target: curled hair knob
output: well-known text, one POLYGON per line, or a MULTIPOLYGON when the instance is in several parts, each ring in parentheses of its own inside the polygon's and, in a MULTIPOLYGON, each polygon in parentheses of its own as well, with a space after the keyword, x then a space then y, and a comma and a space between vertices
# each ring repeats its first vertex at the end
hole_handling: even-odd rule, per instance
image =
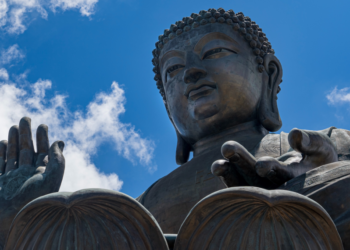
POLYGON ((251 41, 252 40, 252 36, 249 34, 248 33, 245 37, 245 38, 247 41, 251 41))
MULTIPOLYGON (((200 25, 199 24, 198 22, 195 22, 192 24, 192 28, 196 28, 200 25)), ((203 21, 202 19, 201 22, 203 21)))
POLYGON ((176 32, 176 35, 180 35, 184 32, 183 31, 182 29, 178 29, 176 32))
POLYGON ((204 18, 208 18, 212 17, 212 16, 211 12, 208 12, 204 14, 204 18))
POLYGON ((172 32, 176 32, 178 28, 177 25, 172 24, 170 27, 170 31, 172 32))
POLYGON ((258 64, 262 64, 263 62, 263 58, 259 56, 257 56, 256 59, 256 61, 258 64))
POLYGON ((234 23, 236 24, 233 24, 233 29, 236 31, 240 29, 240 27, 238 23, 234 23))
POLYGON ((196 22, 199 22, 204 19, 203 18, 202 16, 197 16, 195 19, 196 22))
POLYGON ((223 15, 224 18, 227 19, 231 17, 229 13, 227 12, 226 11, 223 15))
POLYGON ((200 21, 201 26, 202 25, 206 25, 208 22, 208 20, 206 19, 204 19, 200 21))
POLYGON ((191 26, 188 25, 184 27, 184 31, 187 32, 191 29, 191 26))
POLYGON ((243 34, 246 34, 247 32, 245 28, 240 28, 240 32, 243 34))
POLYGON ((219 17, 218 20, 219 23, 224 23, 225 22, 225 18, 221 17, 219 17))
POLYGON ((172 33, 169 34, 169 39, 174 39, 176 36, 176 34, 172 32, 172 33))

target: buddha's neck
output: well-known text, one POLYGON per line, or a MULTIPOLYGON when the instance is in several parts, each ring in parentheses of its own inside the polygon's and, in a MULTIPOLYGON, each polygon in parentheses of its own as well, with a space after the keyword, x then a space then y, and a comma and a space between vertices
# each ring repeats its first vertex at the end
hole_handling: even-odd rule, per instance
POLYGON ((193 146, 193 156, 196 157, 205 153, 209 153, 215 151, 221 150, 221 146, 226 142, 230 140, 233 140, 238 142, 248 149, 248 151, 252 151, 255 147, 268 132, 268 131, 261 126, 257 121, 252 121, 250 122, 244 123, 230 128, 223 131, 217 134, 203 138, 195 143, 193 146))

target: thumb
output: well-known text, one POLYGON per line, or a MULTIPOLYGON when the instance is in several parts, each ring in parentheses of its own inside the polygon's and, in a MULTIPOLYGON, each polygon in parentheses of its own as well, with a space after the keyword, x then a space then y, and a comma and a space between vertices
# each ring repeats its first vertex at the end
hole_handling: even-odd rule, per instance
POLYGON ((63 141, 55 141, 51 146, 49 150, 49 156, 48 154, 49 161, 46 168, 45 173, 47 176, 47 180, 51 183, 50 185, 53 190, 53 192, 57 192, 59 189, 63 178, 65 167, 65 159, 63 155, 64 143, 63 141))
POLYGON ((290 146, 296 151, 300 152, 305 156, 317 156, 323 163, 321 164, 326 164, 332 162, 338 161, 338 156, 336 148, 334 144, 329 137, 325 134, 319 132, 313 131, 309 131, 297 129, 293 129, 289 134, 288 138, 290 146))

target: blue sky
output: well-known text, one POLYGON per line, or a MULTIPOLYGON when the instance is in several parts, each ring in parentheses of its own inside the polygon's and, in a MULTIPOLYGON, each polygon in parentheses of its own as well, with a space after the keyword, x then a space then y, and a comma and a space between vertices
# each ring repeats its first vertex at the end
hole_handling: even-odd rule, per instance
POLYGON ((288 132, 294 127, 313 130, 323 129, 331 126, 350 129, 350 93, 349 74, 350 50, 348 45, 350 17, 348 13, 350 2, 346 1, 293 1, 231 1, 185 0, 171 1, 151 0, 147 1, 131 0, 16 0, 0 0, 0 138, 6 139, 8 129, 24 115, 30 115, 34 126, 44 123, 49 124, 52 141, 59 138, 66 141, 66 173, 62 191, 91 187, 112 188, 136 197, 155 181, 176 168, 175 157, 176 137, 175 132, 168 118, 153 78, 151 54, 158 36, 174 22, 203 9, 223 7, 237 12, 241 11, 258 23, 266 34, 283 66, 284 74, 281 93, 279 95, 278 104, 283 123, 282 131, 288 132))

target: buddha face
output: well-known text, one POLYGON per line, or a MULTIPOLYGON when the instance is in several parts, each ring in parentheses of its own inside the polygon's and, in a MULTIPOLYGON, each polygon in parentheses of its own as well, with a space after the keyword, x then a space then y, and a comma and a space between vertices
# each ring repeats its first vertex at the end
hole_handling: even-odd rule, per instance
POLYGON ((246 41, 238 32, 233 30, 231 26, 216 23, 202 26, 176 37, 165 45, 160 55, 160 69, 170 116, 179 133, 188 143, 192 144, 205 137, 246 122, 257 119, 257 111, 262 91, 262 75, 257 68, 256 57, 246 41))

